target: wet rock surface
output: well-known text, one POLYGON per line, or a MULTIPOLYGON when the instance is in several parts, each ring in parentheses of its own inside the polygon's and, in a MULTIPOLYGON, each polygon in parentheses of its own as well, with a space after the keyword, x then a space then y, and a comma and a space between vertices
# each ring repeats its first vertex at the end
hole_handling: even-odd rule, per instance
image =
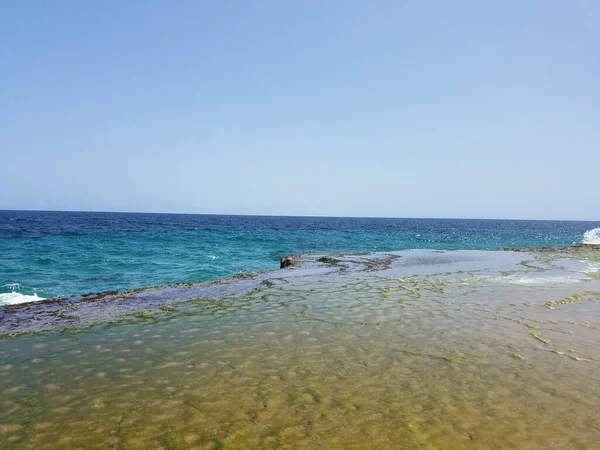
POLYGON ((346 256, 338 255, 337 264, 331 264, 333 257, 321 257, 321 262, 314 256, 286 256, 282 258, 282 265, 299 269, 292 271, 266 271, 242 274, 203 282, 179 284, 95 293, 89 293, 67 297, 63 297, 0 307, 0 336, 57 329, 76 328, 121 320, 142 311, 153 310, 170 305, 195 299, 224 297, 228 295, 249 293, 253 290, 298 278, 323 276, 327 274, 352 272, 371 271, 375 268, 389 267, 389 263, 400 256, 388 254, 353 254, 346 256))
MULTIPOLYGON (((301 281, 330 281, 336 277, 342 282, 347 282, 354 277, 367 276, 406 276, 418 270, 422 275, 435 274, 442 270, 472 270, 480 265, 482 255, 493 254, 497 264, 512 265, 516 264, 537 271, 543 270, 536 266, 535 258, 581 258, 600 262, 600 246, 580 245, 565 248, 513 249, 509 251, 467 251, 415 250, 381 253, 357 253, 322 255, 288 256, 281 257, 281 266, 295 269, 282 271, 276 270, 242 274, 204 282, 188 283, 77 295, 0 307, 0 336, 67 328, 78 328, 122 320, 144 311, 168 308, 172 305, 197 299, 219 298, 234 294, 245 294, 255 290, 279 284, 291 286, 301 281)), ((589 277, 598 279, 598 273, 593 273, 589 277)))
POLYGON ((503 251, 526 252, 559 254, 580 255, 596 255, 600 256, 600 244, 578 244, 567 247, 533 247, 511 248, 504 248, 503 251))

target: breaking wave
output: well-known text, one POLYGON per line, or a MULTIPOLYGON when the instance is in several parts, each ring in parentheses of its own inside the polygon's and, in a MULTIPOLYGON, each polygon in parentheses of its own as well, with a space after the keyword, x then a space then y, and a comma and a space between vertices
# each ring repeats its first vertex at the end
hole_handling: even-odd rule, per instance
POLYGON ((584 235, 582 243, 584 244, 593 245, 600 245, 600 228, 595 228, 585 232, 584 235))
POLYGON ((43 300, 43 298, 37 296, 37 294, 29 295, 22 294, 15 292, 10 293, 0 293, 0 306, 5 305, 9 305, 29 302, 43 300))
POLYGON ((0 292, 0 306, 7 305, 11 305, 36 301, 44 300, 44 298, 38 296, 35 292, 31 295, 25 294, 19 292, 23 287, 18 283, 9 283, 1 286, 0 285, 0 289, 10 289, 12 292, 0 292))

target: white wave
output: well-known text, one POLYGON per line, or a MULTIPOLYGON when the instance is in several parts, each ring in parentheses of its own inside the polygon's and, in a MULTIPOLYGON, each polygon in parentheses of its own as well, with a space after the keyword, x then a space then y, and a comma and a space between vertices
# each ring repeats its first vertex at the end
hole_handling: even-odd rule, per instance
POLYGON ((577 284, 587 279, 587 277, 579 275, 575 273, 570 274, 566 273, 563 274, 539 276, 527 274, 517 274, 499 277, 493 277, 487 278, 493 282, 503 283, 532 286, 541 286, 563 284, 577 284))
POLYGON ((37 294, 29 295, 21 294, 17 292, 13 292, 9 293, 0 293, 0 305, 11 305, 15 304, 31 302, 35 301, 44 300, 44 298, 38 297, 37 294))
POLYGON ((583 265, 583 267, 580 271, 579 269, 578 272, 588 274, 592 273, 593 274, 600 272, 600 262, 592 262, 580 260, 576 260, 583 265))
POLYGON ((596 273, 600 272, 600 263, 596 262, 592 262, 588 263, 588 268, 587 273, 596 273))
POLYGON ((580 283, 582 280, 574 277, 564 276, 531 277, 524 276, 520 277, 516 277, 509 281, 517 284, 534 285, 541 285, 573 283, 580 283))
POLYGON ((590 230, 589 230, 584 233, 584 237, 582 242, 583 244, 594 245, 600 245, 600 228, 595 228, 590 230))
POLYGON ((214 255, 208 255, 207 257, 212 260, 215 260, 219 258, 218 256, 214 255))

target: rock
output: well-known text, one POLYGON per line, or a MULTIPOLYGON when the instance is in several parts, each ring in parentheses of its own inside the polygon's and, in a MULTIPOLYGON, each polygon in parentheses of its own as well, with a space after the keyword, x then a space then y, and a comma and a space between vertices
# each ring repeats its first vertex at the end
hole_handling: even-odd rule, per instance
POLYGON ((298 262, 298 258, 293 256, 282 256, 280 260, 280 269, 281 269, 296 265, 298 262))
POLYGON ((323 263, 331 265, 336 265, 340 262, 338 259, 328 256, 324 256, 322 257, 317 259, 317 261, 323 263))

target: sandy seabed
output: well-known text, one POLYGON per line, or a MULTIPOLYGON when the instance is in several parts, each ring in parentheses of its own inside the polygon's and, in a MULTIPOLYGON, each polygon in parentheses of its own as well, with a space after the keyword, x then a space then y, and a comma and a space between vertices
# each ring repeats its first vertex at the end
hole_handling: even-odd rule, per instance
MULTIPOLYGON (((191 287, 192 298, 183 298, 180 291, 153 291, 153 298, 167 300, 148 309, 129 311, 93 326, 61 326, 42 332, 4 335, 0 342, 0 449, 111 448, 118 449, 273 448, 534 449, 598 449, 600 443, 600 258, 594 253, 581 254, 465 251, 407 251, 388 254, 339 256, 318 262, 318 257, 307 257, 299 267, 259 275, 241 288, 221 290, 218 296, 203 296, 191 287)), ((110 300, 93 302, 94 308, 108 308, 109 303, 135 301, 135 295, 113 295, 110 300)))

